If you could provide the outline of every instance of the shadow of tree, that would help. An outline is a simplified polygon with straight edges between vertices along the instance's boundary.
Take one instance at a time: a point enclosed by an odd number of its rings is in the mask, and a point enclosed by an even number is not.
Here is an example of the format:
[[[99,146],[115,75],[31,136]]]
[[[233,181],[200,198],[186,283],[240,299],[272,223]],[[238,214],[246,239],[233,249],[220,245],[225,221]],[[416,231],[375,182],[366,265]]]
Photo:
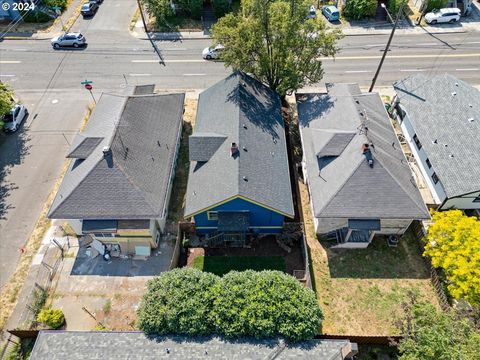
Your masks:
[[[28,131],[22,126],[17,132],[9,135],[2,133],[0,136],[0,146],[1,150],[0,161],[0,219],[2,220],[6,219],[9,211],[13,209],[13,205],[8,202],[8,198],[14,190],[18,189],[18,186],[14,182],[7,179],[12,170],[13,167],[21,164],[25,156],[29,154],[30,147],[28,143],[30,139],[28,135]],[[27,119],[23,121],[26,123]]]
[[[249,123],[260,128],[264,131],[268,133],[274,138],[279,139],[278,129],[283,129],[283,120],[281,114],[281,103],[279,95],[260,82],[239,72],[235,72],[225,79],[226,82],[231,81],[231,77],[239,77],[237,83],[227,96],[227,101],[232,102],[240,108],[241,114],[241,121],[247,124]]]

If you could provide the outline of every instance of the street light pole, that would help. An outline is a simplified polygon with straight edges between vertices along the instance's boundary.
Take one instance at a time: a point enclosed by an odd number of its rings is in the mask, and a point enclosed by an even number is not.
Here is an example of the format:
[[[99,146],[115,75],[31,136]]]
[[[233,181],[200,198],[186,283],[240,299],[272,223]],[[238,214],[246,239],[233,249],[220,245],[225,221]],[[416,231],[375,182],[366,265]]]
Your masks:
[[[394,21],[391,15],[388,10],[387,5],[386,7],[385,3],[381,3],[381,7],[384,8],[391,23],[392,23],[393,25]]]
[[[397,14],[393,27],[391,32],[385,49],[373,79],[371,85],[368,92],[372,92],[379,74],[386,56],[388,51],[395,32],[397,26],[404,7],[406,3],[406,1],[404,1],[400,7]]]

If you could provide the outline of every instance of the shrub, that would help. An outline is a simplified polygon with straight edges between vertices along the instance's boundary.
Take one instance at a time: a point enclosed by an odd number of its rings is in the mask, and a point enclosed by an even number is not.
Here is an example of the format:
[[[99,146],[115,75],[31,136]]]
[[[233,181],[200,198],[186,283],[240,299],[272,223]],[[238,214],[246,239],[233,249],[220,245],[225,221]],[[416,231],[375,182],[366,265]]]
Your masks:
[[[188,16],[194,19],[200,19],[201,17],[203,6],[203,0],[176,0],[176,4],[178,4],[182,12]]]
[[[13,92],[9,86],[0,81],[0,123],[4,115],[11,111],[12,108],[14,104],[13,96]]]
[[[174,11],[172,8],[169,0],[143,0],[143,4],[144,3],[149,14],[154,15],[158,24],[164,24],[168,17],[174,16]]]
[[[447,7],[448,1],[449,0],[429,0],[427,3],[427,7],[426,11],[429,12],[433,10],[434,9],[439,9]]]
[[[56,7],[60,7],[63,12],[66,8],[68,4],[68,0],[43,0],[44,5],[51,8]]]
[[[65,322],[65,318],[63,312],[59,309],[44,309],[42,310],[41,310],[37,317],[37,321],[42,323],[48,326],[53,329],[57,329],[61,327]]]
[[[148,334],[162,334],[175,333],[191,335],[202,334],[210,334],[213,330],[212,325],[209,319],[213,301],[213,288],[220,279],[215,275],[188,268],[174,270],[162,274],[158,277],[148,282],[147,292],[143,298],[138,313],[138,320],[139,328]]]
[[[231,10],[231,2],[227,0],[212,0],[212,5],[214,12],[215,15],[217,19],[225,15],[225,14]]]
[[[399,10],[403,3],[407,4],[408,2],[408,0],[389,0],[388,5],[388,10],[395,21],[395,19]],[[405,11],[405,6],[404,9]]]
[[[344,10],[344,15],[349,19],[357,20],[367,18],[373,17],[375,15],[378,4],[377,0],[348,0]]]
[[[215,298],[213,312],[215,326],[219,332],[228,337],[251,336],[258,338],[281,336],[291,340],[296,341],[312,338],[317,334],[320,328],[322,315],[315,296],[312,291],[304,287],[293,277],[278,271],[265,271],[257,272],[248,270],[243,272],[231,272],[224,276],[215,289]]]
[[[297,341],[311,338],[319,332],[322,315],[314,294],[311,290],[304,287],[292,276],[276,271],[255,272],[251,270],[243,272],[230,272],[222,278],[191,268],[181,268],[162,274],[148,283],[148,289],[141,303],[138,313],[139,328],[148,334],[158,334],[162,335],[176,333],[191,335],[206,335],[214,333],[228,337],[251,336],[259,338],[282,336],[290,340]]]
[[[49,14],[39,11],[30,11],[25,14],[25,12],[21,12],[23,13],[23,21],[27,23],[43,23],[51,21],[53,19]]]

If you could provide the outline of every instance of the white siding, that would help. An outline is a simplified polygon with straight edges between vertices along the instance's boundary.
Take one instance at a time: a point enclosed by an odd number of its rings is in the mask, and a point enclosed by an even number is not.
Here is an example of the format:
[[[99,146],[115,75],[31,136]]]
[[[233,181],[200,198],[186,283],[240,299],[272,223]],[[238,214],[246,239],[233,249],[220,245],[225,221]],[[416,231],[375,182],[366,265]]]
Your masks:
[[[415,131],[411,123],[408,113],[402,108],[405,112],[405,115],[402,122],[398,116],[398,120],[401,121],[401,128],[406,140],[407,141],[414,156],[425,180],[434,199],[437,204],[441,204],[445,200],[446,196],[445,192],[441,183],[441,180],[435,185],[431,177],[434,172],[434,167],[428,168],[426,161],[428,157],[423,146],[419,151],[413,139],[414,134],[415,136]],[[419,138],[420,143],[423,141]]]

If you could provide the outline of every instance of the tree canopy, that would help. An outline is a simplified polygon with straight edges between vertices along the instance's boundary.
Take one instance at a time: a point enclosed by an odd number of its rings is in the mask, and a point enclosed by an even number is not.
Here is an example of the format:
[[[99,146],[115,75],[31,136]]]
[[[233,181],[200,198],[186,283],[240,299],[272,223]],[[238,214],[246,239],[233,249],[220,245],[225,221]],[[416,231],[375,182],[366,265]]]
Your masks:
[[[321,57],[332,57],[338,52],[337,42],[342,36],[339,30],[327,29],[325,22],[321,17],[306,20],[309,2],[305,0],[292,1],[280,0],[242,0],[240,11],[234,14],[230,13],[223,17],[212,27],[213,41],[226,47],[220,55],[226,66],[249,73],[283,96],[306,85],[319,82],[323,76]]]
[[[472,304],[476,305],[480,305],[480,222],[476,218],[463,215],[460,210],[449,210],[451,211],[437,212],[432,215],[433,223],[428,229],[424,255],[429,256],[432,260],[433,266],[443,268],[448,281],[448,289],[451,295],[458,299],[463,298]]]
[[[432,304],[415,304],[409,308],[407,317],[403,325],[403,332],[404,338],[400,341],[399,346],[400,355],[399,360],[473,360],[478,359],[478,346],[480,343],[480,334],[468,320],[460,318],[452,311],[445,313],[437,309]]]
[[[0,82],[0,123],[2,123],[2,119],[4,115],[8,113],[12,108],[14,104],[13,96],[13,92],[11,90],[7,85],[2,82]]]
[[[147,334],[175,334],[198,335],[218,334],[229,338],[245,336],[260,338],[281,336],[293,341],[309,339],[319,332],[322,315],[314,293],[300,284],[294,277],[278,271],[265,271],[257,272],[250,270],[239,272],[233,271],[222,277],[190,268],[182,268],[163,273],[148,283],[148,289],[138,310],[138,327]]]

